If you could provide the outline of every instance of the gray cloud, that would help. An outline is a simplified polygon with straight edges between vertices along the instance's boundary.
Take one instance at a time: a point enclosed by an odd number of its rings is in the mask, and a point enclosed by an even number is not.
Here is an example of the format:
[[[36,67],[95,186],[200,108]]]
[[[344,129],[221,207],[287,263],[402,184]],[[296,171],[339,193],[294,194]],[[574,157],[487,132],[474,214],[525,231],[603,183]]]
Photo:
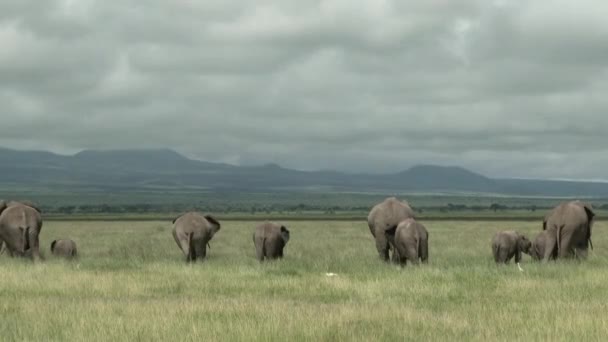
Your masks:
[[[457,164],[493,176],[571,178],[607,178],[603,171],[608,165],[608,144],[604,136],[608,124],[606,92],[608,88],[608,5],[600,1],[443,1],[237,1],[110,1],[88,0],[38,1],[12,0],[0,2],[0,146],[72,152],[87,148],[171,147],[191,157],[244,164],[270,162],[301,169],[337,169],[355,172],[383,172],[399,170],[418,163]]]

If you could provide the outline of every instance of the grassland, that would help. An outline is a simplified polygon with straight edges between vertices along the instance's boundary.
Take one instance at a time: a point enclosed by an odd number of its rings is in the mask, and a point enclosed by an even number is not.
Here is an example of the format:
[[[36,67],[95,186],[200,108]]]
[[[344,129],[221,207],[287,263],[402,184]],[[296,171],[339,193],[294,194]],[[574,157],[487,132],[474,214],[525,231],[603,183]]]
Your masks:
[[[527,255],[523,264],[524,272],[519,272],[515,266],[496,267],[491,259],[489,242],[494,232],[503,229],[517,229],[532,235],[540,228],[539,222],[424,221],[430,233],[430,264],[426,266],[399,268],[381,263],[377,258],[371,236],[364,221],[283,221],[292,231],[283,261],[261,264],[255,260],[251,235],[254,221],[227,221],[212,242],[207,261],[201,264],[186,265],[170,234],[170,221],[68,221],[45,222],[41,238],[48,260],[38,264],[0,256],[0,340],[143,341],[161,340],[250,341],[421,340],[425,341],[460,340],[494,341],[515,340],[564,340],[599,341],[608,337],[608,280],[608,222],[598,222],[594,229],[594,250],[586,262],[561,262],[542,265],[533,263]],[[82,255],[77,262],[66,262],[49,257],[48,247],[52,239],[69,236],[77,241]],[[337,273],[334,277],[326,277],[326,272]]]

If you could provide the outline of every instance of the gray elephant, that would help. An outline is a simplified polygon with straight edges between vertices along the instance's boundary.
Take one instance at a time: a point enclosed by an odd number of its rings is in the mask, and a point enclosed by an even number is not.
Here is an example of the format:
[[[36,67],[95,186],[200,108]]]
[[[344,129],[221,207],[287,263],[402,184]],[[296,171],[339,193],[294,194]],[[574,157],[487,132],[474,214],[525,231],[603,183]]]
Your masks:
[[[73,240],[69,239],[59,239],[53,241],[50,246],[51,253],[56,256],[65,258],[70,259],[77,257],[78,253],[76,244]]]
[[[401,201],[394,197],[389,197],[382,202],[374,206],[371,210],[367,219],[369,229],[375,240],[377,250],[381,259],[385,261],[389,260],[389,249],[394,246],[393,241],[394,235],[385,233],[390,232],[394,232],[399,223],[404,220],[410,218],[414,218],[414,212],[406,201]],[[393,261],[398,262],[398,257],[393,251]]]
[[[413,264],[418,264],[420,260],[423,263],[427,263],[429,254],[428,244],[429,238],[429,233],[425,227],[414,219],[410,218],[400,223],[395,230],[394,237],[395,254],[396,254],[400,265],[405,266],[408,261]],[[385,233],[390,235],[390,232]]]
[[[186,257],[186,262],[193,262],[200,258],[201,262],[206,257],[207,247],[208,243],[221,228],[220,222],[210,215],[206,215],[196,212],[189,212],[180,216],[173,220],[174,227],[172,233],[175,240],[178,246],[183,252]]]
[[[259,261],[264,261],[264,259],[275,259],[283,257],[283,250],[290,238],[290,232],[285,226],[271,222],[265,222],[257,226],[253,235],[253,240],[256,251],[256,256]]]
[[[532,244],[526,236],[515,231],[509,230],[511,231],[501,231],[496,233],[492,240],[492,250],[495,262],[498,263],[509,263],[512,258],[515,257],[515,262],[519,265],[522,258],[522,253],[529,254]]]
[[[10,256],[30,257],[36,261],[41,259],[39,248],[39,235],[42,228],[42,219],[40,210],[32,203],[26,201],[20,202],[12,201],[10,202],[0,201],[0,239],[4,244],[7,251]]]
[[[586,259],[589,246],[593,247],[591,240],[591,235],[595,214],[590,204],[579,201],[571,201],[560,204],[548,213],[543,221],[543,230],[548,232],[542,261],[550,260],[555,252],[558,258],[573,258],[571,257]],[[551,246],[555,246],[557,251],[556,253]]]
[[[539,233],[534,240],[531,247],[530,251],[530,255],[534,260],[538,261],[542,260],[545,254],[545,250],[550,248],[552,251],[550,255],[550,260],[554,260],[557,256],[557,249],[555,245],[556,244],[549,246],[548,243],[550,237],[551,231],[545,230]]]

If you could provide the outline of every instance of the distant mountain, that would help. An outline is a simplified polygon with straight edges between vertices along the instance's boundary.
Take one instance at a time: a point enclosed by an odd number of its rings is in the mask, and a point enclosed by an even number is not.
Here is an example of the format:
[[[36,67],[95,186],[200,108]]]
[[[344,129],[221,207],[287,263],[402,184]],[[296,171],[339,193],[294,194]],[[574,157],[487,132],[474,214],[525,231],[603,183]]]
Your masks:
[[[466,193],[547,196],[567,196],[608,197],[608,183],[506,179],[492,179],[459,167],[449,167],[429,165],[422,165],[392,174],[351,174],[334,171],[302,171],[287,169],[275,164],[267,164],[260,166],[241,166],[192,160],[172,150],[166,149],[131,150],[86,150],[71,156],[67,156],[41,151],[17,151],[0,147],[0,191],[3,186],[20,187],[31,189],[38,187],[76,191],[80,189],[91,189],[121,191],[159,189],[165,191],[190,189],[216,191],[270,192],[275,191],[337,191],[369,192]]]

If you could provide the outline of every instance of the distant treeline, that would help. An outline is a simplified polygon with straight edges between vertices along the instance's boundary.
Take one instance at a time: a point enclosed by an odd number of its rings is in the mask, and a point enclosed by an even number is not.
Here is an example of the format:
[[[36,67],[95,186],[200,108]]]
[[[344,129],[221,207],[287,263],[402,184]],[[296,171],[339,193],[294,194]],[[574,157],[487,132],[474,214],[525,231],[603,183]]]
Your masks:
[[[98,213],[109,214],[138,213],[136,214],[181,212],[191,210],[216,213],[291,213],[314,212],[329,214],[334,214],[338,212],[368,212],[372,206],[332,206],[308,204],[301,203],[296,205],[282,205],[278,204],[270,205],[227,205],[223,204],[217,205],[200,205],[170,204],[127,204],[121,205],[99,204],[52,206],[42,206],[43,212],[61,214],[94,214]],[[551,206],[539,206],[535,205],[513,206],[495,203],[488,205],[449,204],[444,205],[417,207],[412,208],[417,212],[422,213],[430,211],[446,213],[453,212],[479,212],[488,211],[492,212],[509,211],[527,211],[534,212],[538,210],[549,210]],[[599,209],[608,209],[608,204],[603,204],[595,207]]]

